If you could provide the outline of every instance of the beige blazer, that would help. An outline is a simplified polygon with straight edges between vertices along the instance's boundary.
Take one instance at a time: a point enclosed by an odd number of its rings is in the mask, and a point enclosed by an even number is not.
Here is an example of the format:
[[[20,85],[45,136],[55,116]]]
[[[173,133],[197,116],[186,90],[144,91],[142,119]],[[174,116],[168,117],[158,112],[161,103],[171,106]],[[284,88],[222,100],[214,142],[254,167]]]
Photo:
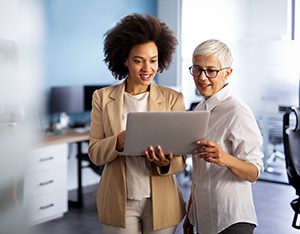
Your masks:
[[[125,227],[125,214],[127,202],[127,194],[125,156],[119,156],[120,152],[116,151],[117,135],[122,131],[121,126],[121,118],[123,110],[123,98],[125,90],[125,82],[118,85],[111,86],[95,91],[93,95],[91,118],[91,127],[89,135],[90,142],[88,152],[90,158],[94,164],[99,165],[105,164],[105,168],[101,177],[97,194],[97,206],[99,218],[101,223],[120,227]],[[185,164],[185,158],[182,156],[174,158],[167,173],[162,174],[160,168],[151,163],[151,192],[153,216],[153,230],[161,229],[179,224],[185,214],[185,209],[183,200],[174,174],[184,170]],[[148,106],[150,111],[184,111],[185,109],[182,94],[174,90],[154,84],[150,84],[150,89]]]

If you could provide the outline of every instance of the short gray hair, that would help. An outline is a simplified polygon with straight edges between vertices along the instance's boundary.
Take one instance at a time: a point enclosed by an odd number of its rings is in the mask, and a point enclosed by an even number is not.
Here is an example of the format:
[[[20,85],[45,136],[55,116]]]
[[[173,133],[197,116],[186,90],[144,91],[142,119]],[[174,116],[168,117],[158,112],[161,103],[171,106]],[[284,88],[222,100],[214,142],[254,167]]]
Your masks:
[[[228,46],[224,43],[218,40],[214,39],[210,39],[203,42],[196,47],[193,53],[193,58],[196,56],[213,56],[217,59],[221,66],[222,67],[230,67],[232,64],[233,60],[231,52]]]

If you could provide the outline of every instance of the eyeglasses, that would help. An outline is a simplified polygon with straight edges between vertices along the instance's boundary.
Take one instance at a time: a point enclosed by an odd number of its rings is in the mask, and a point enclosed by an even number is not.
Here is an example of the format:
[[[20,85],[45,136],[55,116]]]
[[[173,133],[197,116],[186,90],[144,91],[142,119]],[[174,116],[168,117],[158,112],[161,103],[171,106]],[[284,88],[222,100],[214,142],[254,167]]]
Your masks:
[[[218,74],[221,70],[227,69],[228,67],[223,68],[219,69],[210,69],[212,68],[204,69],[202,68],[197,65],[191,65],[193,66],[189,67],[190,74],[196,77],[199,77],[202,73],[203,71],[205,75],[208,78],[216,78]]]

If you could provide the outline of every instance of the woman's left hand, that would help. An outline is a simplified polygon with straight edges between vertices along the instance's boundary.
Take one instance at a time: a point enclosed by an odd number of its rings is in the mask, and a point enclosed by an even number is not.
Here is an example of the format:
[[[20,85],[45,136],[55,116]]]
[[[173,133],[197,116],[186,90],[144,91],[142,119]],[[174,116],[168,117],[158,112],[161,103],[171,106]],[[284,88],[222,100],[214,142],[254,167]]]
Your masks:
[[[226,167],[233,172],[236,176],[242,180],[245,180],[251,182],[255,182],[259,176],[259,172],[257,166],[253,163],[242,160],[225,152],[221,147],[221,146],[211,141],[201,140],[197,141],[198,146],[192,154],[198,157],[205,160],[206,162],[213,163],[222,167]]]
[[[227,166],[228,160],[230,160],[230,158],[228,154],[224,152],[220,145],[217,144],[211,141],[203,140],[201,140],[196,142],[198,146],[193,153],[193,155],[197,155],[198,157],[203,159],[207,162],[213,163],[218,165],[221,166]]]
[[[156,151],[155,153],[155,148],[152,146],[148,147],[145,151],[146,158],[151,162],[155,163],[158,166],[166,166],[170,165],[170,163],[173,158],[173,154],[171,153],[167,155],[165,155],[163,151],[161,146],[159,145],[157,146],[156,147]]]

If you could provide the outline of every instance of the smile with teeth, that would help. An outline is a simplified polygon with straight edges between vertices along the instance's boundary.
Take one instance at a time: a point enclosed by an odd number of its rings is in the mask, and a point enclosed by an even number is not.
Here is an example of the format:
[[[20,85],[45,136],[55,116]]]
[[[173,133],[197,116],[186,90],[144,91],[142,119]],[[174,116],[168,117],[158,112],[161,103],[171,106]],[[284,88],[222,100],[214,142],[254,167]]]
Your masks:
[[[149,81],[151,77],[151,74],[140,74],[140,78],[145,81]]]

